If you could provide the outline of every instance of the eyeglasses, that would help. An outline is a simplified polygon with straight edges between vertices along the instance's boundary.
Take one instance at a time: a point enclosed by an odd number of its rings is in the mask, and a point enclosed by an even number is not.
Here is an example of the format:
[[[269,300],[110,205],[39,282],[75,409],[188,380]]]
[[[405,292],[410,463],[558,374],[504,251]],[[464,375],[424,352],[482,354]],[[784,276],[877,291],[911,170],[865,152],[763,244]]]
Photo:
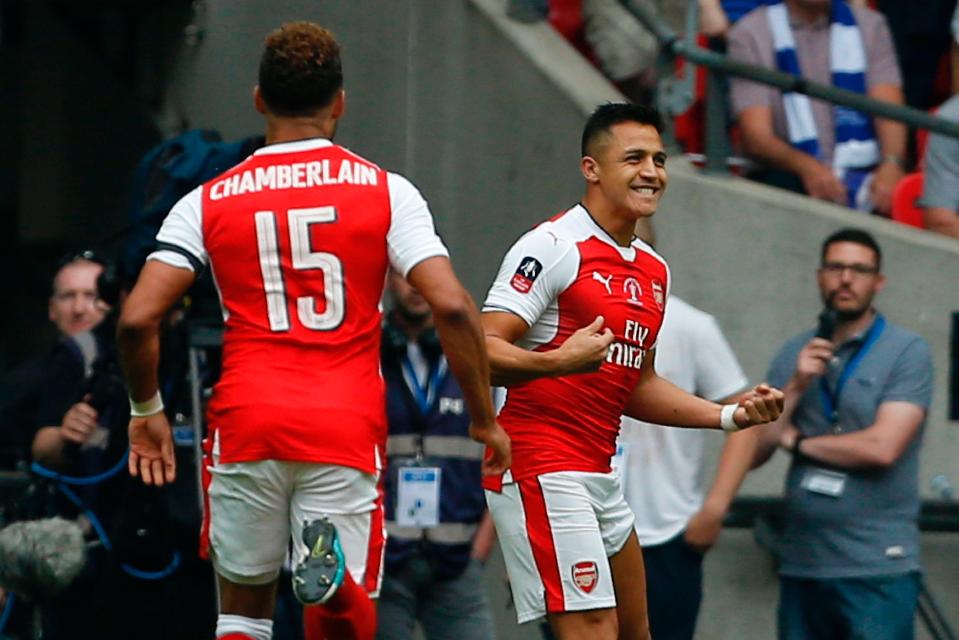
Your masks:
[[[848,264],[836,262],[826,262],[821,265],[820,270],[833,277],[839,277],[848,269],[854,277],[865,277],[874,275],[879,272],[879,268],[875,266],[858,263]]]

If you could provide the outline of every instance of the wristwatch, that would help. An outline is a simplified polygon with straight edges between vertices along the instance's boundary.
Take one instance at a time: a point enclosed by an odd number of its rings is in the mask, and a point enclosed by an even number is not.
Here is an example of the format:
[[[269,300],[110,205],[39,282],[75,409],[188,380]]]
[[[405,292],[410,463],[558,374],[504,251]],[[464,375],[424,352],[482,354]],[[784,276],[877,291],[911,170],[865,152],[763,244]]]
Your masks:
[[[802,441],[807,437],[800,433],[796,437],[789,451],[795,456],[801,456],[803,455],[800,449],[800,445]]]
[[[896,165],[903,169],[904,165],[904,160],[900,156],[893,154],[887,154],[882,157],[882,162],[887,163],[891,163]]]

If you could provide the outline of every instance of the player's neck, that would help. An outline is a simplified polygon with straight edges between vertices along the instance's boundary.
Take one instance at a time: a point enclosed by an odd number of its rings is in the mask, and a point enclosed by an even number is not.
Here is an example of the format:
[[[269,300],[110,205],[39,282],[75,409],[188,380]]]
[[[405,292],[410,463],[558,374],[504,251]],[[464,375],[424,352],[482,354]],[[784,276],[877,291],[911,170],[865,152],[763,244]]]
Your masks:
[[[603,200],[591,197],[588,193],[583,199],[582,204],[596,223],[608,233],[619,246],[627,247],[633,242],[636,221],[627,216],[618,215],[616,211],[609,208]]]
[[[314,118],[271,118],[267,120],[266,139],[266,144],[273,144],[315,138],[324,138],[331,139],[335,130],[335,125],[329,121],[318,120]]]

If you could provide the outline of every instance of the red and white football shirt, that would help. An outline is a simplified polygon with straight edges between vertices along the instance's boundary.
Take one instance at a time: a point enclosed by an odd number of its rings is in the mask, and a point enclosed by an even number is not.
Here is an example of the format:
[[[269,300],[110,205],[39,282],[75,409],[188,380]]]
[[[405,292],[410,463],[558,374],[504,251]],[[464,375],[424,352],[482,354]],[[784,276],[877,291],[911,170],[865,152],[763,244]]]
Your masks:
[[[484,312],[505,311],[519,315],[531,328],[516,345],[533,350],[548,351],[558,347],[575,331],[591,323],[600,314],[616,337],[599,372],[538,379],[510,386],[499,420],[512,439],[512,469],[502,478],[486,478],[486,488],[498,491],[501,480],[517,479],[557,471],[609,472],[622,411],[640,376],[640,369],[648,351],[654,348],[661,325],[669,286],[669,271],[666,262],[647,245],[637,238],[627,247],[618,246],[579,204],[523,235],[508,252],[484,305]]]
[[[428,206],[411,183],[322,138],[266,146],[232,169],[192,191],[174,206],[157,236],[160,249],[149,257],[176,266],[197,270],[209,264],[221,298],[225,322],[223,371],[209,406],[208,423],[216,433],[220,463],[273,459],[338,464],[372,472],[378,467],[377,446],[386,443],[384,385],[379,371],[380,305],[388,264],[404,275],[421,260],[448,254],[435,232]]]

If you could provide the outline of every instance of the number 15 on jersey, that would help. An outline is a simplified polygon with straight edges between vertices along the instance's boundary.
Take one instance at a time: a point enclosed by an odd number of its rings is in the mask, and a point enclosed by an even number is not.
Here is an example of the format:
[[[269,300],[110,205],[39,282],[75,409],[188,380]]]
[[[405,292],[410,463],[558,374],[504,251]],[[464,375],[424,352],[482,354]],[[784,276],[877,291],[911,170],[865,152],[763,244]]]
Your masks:
[[[316,224],[327,224],[337,222],[337,211],[331,206],[291,209],[286,212],[290,237],[291,263],[294,271],[319,270],[323,273],[325,309],[321,314],[316,312],[316,299],[312,296],[301,296],[296,299],[297,318],[302,326],[310,330],[327,331],[335,329],[343,322],[345,301],[342,264],[339,258],[332,253],[312,250],[310,244],[310,226]],[[286,290],[281,265],[277,228],[276,215],[273,211],[258,211],[254,216],[260,265],[266,299],[269,324],[272,331],[288,331],[290,327]]]

